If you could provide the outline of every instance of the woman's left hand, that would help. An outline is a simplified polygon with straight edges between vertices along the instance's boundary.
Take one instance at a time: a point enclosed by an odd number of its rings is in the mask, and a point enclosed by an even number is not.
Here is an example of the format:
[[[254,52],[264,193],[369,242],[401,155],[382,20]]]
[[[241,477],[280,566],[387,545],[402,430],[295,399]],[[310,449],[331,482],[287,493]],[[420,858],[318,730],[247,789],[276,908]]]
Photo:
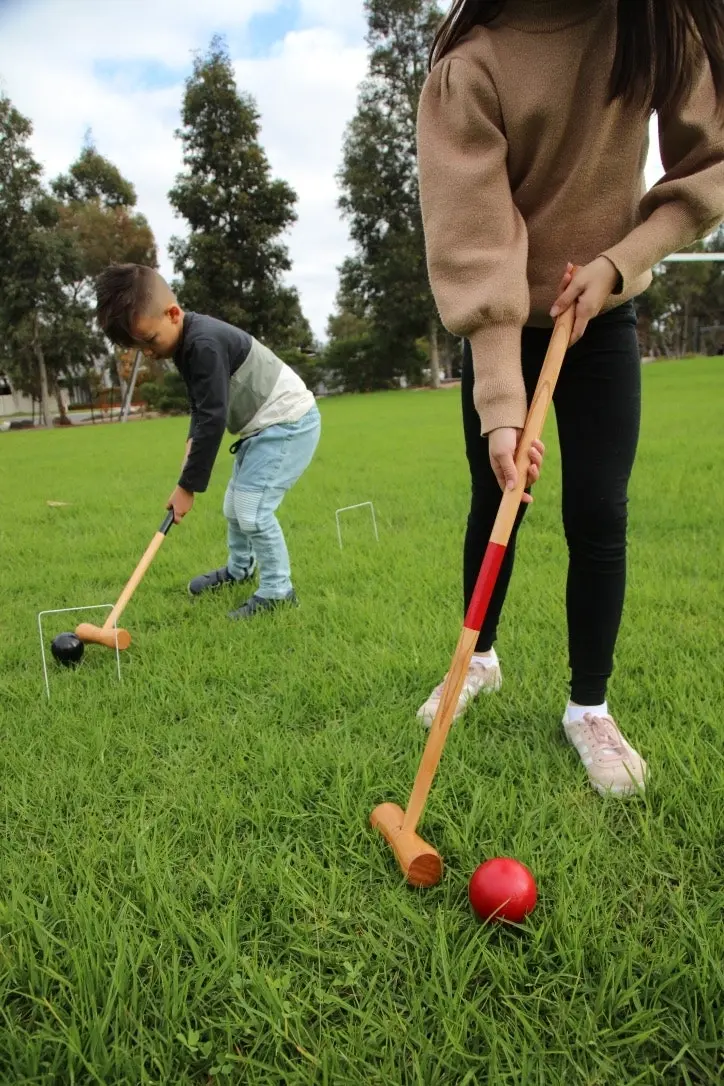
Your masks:
[[[606,301],[616,287],[619,278],[619,274],[614,264],[605,257],[601,256],[574,272],[567,286],[559,295],[550,312],[554,319],[575,303],[575,322],[570,342],[571,346],[582,337],[589,321],[598,315]],[[567,271],[564,280],[569,276]]]

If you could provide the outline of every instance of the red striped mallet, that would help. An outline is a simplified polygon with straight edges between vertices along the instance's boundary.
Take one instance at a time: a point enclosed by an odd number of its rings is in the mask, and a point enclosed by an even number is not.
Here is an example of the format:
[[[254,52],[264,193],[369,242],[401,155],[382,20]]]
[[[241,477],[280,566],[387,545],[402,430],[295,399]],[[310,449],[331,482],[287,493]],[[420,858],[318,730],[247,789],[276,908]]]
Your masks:
[[[518,487],[504,492],[462,630],[423,754],[406,810],[393,803],[383,803],[373,810],[370,821],[388,841],[409,884],[424,887],[435,885],[442,876],[442,857],[416,833],[416,829],[427,799],[453,719],[455,710],[513,528],[526,483],[531,445],[541,434],[572,332],[575,306],[557,318],[516,455]]]

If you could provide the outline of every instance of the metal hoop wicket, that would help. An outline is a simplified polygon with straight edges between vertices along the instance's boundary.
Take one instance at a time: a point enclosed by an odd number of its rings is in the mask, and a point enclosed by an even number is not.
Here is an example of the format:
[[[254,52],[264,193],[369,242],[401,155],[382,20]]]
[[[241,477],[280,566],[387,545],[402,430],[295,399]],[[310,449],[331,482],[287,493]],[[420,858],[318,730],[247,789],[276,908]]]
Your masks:
[[[377,525],[374,506],[373,502],[369,501],[337,509],[335,514],[339,547],[343,549],[340,519],[340,513],[364,507],[369,507],[371,512],[373,528],[376,541],[379,542],[379,538]]]
[[[46,694],[50,700],[50,690],[43,631],[42,621],[45,616],[73,612],[87,611],[101,609],[112,611],[114,604],[105,604],[80,607],[46,610],[39,612],[37,617]],[[120,653],[116,633],[115,646],[118,680],[121,681]],[[114,628],[117,632],[117,623],[114,623]]]

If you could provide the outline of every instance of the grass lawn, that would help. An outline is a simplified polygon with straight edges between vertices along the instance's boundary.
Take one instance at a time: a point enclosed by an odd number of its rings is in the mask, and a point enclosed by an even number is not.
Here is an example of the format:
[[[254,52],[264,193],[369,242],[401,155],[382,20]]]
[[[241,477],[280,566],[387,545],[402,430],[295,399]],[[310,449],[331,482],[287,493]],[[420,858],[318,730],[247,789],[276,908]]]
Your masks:
[[[222,451],[210,490],[166,542],[123,619],[135,638],[117,683],[112,652],[91,646],[77,672],[51,667],[52,700],[45,701],[35,620],[39,609],[114,601],[160,520],[182,456],[186,420],[0,435],[0,707],[3,834],[0,855],[0,1082],[11,1084],[189,1084],[193,1083],[557,1085],[714,1084],[724,1077],[724,726],[722,722],[724,363],[714,360],[646,366],[643,432],[632,489],[630,588],[610,701],[626,734],[650,762],[652,777],[646,801],[603,800],[594,793],[559,727],[567,680],[559,472],[553,425],[544,475],[520,540],[519,561],[498,647],[506,676],[502,692],[474,706],[452,731],[420,830],[446,858],[444,881],[426,892],[404,886],[390,851],[368,826],[369,811],[381,800],[406,801],[424,740],[413,713],[447,666],[461,622],[460,555],[468,492],[457,391],[400,393],[322,401],[324,435],[315,462],[281,508],[302,607],[243,627],[227,622],[228,597],[190,602],[184,584],[225,559],[221,501],[231,458]],[[522,929],[481,926],[468,910],[467,880],[478,863],[493,855],[515,855],[539,878],[539,905]],[[381,532],[376,544],[365,509],[346,515],[343,551],[336,544],[335,508],[373,499]],[[47,636],[75,624],[63,616]]]

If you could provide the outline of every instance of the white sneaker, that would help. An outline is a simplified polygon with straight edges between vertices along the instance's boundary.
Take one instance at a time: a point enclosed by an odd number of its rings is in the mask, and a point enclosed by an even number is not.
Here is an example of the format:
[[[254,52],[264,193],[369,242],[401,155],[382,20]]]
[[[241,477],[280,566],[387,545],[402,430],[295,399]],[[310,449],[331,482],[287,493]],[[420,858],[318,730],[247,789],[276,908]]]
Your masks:
[[[586,769],[592,786],[602,795],[609,794],[625,796],[644,792],[647,769],[646,762],[626,740],[611,717],[587,713],[581,721],[569,722],[566,714],[563,719],[564,730],[569,741],[576,749]]]
[[[502,676],[499,662],[488,664],[476,659],[472,659],[458,701],[453,718],[456,719],[463,713],[470,701],[482,692],[488,693],[499,690],[502,684]],[[431,695],[418,711],[417,716],[421,720],[424,727],[430,728],[433,722],[439,706],[445,680],[433,690]]]

